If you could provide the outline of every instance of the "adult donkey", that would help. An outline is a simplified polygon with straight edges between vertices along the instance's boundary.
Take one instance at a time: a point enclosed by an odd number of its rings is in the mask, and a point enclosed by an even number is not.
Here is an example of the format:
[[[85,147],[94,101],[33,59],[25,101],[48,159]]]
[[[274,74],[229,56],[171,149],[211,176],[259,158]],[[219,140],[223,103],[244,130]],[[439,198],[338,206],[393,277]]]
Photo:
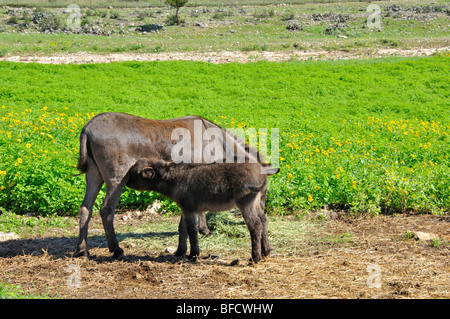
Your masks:
[[[175,143],[179,145],[181,141],[173,140],[176,129],[189,133],[190,139],[183,135],[185,146],[193,152],[184,152],[183,161],[204,162],[203,151],[206,147],[211,145],[211,140],[205,139],[205,132],[211,129],[221,133],[219,144],[223,147],[222,152],[217,152],[224,160],[231,147],[234,152],[245,153],[247,158],[253,156],[243,141],[215,124],[203,118],[195,116],[189,116],[165,120],[153,120],[122,113],[102,113],[92,118],[84,127],[80,135],[80,148],[78,166],[79,171],[86,174],[86,190],[84,199],[79,210],[80,220],[80,228],[76,256],[88,256],[87,242],[88,224],[91,218],[93,206],[100,189],[104,183],[106,187],[106,194],[100,212],[109,248],[115,259],[124,259],[124,253],[118,244],[114,230],[113,221],[116,207],[120,199],[121,193],[129,178],[127,174],[130,169],[139,159],[154,156],[158,149],[160,154],[173,150]],[[199,214],[199,232],[208,233],[204,214]],[[214,161],[221,160],[216,157]]]

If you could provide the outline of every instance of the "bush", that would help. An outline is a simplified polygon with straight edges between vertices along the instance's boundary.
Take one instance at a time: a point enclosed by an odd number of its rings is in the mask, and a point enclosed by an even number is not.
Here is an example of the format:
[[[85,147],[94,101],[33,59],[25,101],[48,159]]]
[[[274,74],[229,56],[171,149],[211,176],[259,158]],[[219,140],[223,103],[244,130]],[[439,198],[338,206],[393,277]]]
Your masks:
[[[80,26],[83,27],[90,24],[90,22],[88,18],[87,17],[83,17],[81,21]]]
[[[55,30],[60,29],[64,26],[63,25],[59,17],[49,12],[43,11],[40,9],[36,9],[33,13],[31,17],[31,21],[36,24],[38,25],[38,29],[42,32],[46,31],[47,30]]]
[[[11,16],[8,21],[7,24],[14,25],[14,24],[18,24],[19,22],[19,20],[17,16]]]
[[[185,21],[184,19],[180,19],[176,14],[169,14],[165,22],[165,25],[170,26],[177,25],[185,23]]]
[[[166,24],[168,25],[172,25],[177,24],[177,25],[185,23],[184,22],[184,20],[180,19],[179,16],[179,10],[184,6],[187,4],[188,0],[165,0],[165,3],[174,8],[175,8],[175,12],[173,15],[169,15],[168,19],[166,20]]]
[[[28,28],[31,22],[31,18],[27,11],[24,11],[23,16],[22,18],[24,22],[23,21],[23,25],[27,28]]]
[[[271,10],[263,9],[265,10],[255,12],[253,15],[255,18],[260,19],[265,19],[270,17],[274,17],[275,15],[274,9],[269,9]]]
[[[120,12],[114,12],[110,14],[110,18],[113,19],[120,19],[121,17],[119,13]]]
[[[293,20],[295,18],[295,14],[291,11],[288,11],[283,14],[281,19],[284,21]]]
[[[36,24],[37,24],[48,15],[51,13],[45,12],[40,8],[37,8],[33,13],[31,17],[31,21]]]

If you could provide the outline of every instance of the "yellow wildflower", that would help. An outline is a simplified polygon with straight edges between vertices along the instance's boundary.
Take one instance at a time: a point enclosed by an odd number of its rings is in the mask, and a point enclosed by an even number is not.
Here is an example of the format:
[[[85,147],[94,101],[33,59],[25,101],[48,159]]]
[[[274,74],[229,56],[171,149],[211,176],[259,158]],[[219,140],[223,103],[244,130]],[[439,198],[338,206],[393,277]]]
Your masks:
[[[23,160],[21,158],[17,158],[17,163],[16,161],[15,166],[17,166],[23,163]]]

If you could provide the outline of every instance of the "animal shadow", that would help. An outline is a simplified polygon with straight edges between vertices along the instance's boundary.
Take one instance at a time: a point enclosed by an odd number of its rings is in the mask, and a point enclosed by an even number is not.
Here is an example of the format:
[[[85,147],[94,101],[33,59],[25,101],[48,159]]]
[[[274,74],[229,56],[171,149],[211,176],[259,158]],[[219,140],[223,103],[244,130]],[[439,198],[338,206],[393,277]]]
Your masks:
[[[35,238],[13,239],[6,241],[0,243],[0,258],[9,258],[17,256],[29,255],[34,256],[49,255],[55,258],[69,258],[73,257],[76,247],[78,238],[56,237],[46,237],[44,238]],[[159,232],[135,233],[117,234],[118,240],[121,241],[127,238],[147,238],[150,240],[160,238],[166,238],[179,235],[177,232]],[[156,262],[161,262],[172,261],[175,256],[171,255],[166,256],[162,255],[156,258],[144,255],[143,256],[129,255],[126,261],[134,262],[138,260],[148,260]],[[88,237],[88,244],[89,248],[107,248],[107,242],[105,236],[101,235],[94,235]],[[99,262],[110,262],[114,261],[113,256],[101,256],[91,255],[90,259]]]

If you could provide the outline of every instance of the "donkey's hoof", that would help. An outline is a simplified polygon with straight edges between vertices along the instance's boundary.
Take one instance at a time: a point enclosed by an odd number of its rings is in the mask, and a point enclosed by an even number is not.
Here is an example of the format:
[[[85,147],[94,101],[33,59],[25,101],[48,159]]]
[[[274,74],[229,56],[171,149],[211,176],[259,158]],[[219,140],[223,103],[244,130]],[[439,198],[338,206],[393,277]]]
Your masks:
[[[120,248],[116,250],[113,255],[113,258],[120,261],[120,260],[124,260],[126,258],[124,254],[124,251]]]

